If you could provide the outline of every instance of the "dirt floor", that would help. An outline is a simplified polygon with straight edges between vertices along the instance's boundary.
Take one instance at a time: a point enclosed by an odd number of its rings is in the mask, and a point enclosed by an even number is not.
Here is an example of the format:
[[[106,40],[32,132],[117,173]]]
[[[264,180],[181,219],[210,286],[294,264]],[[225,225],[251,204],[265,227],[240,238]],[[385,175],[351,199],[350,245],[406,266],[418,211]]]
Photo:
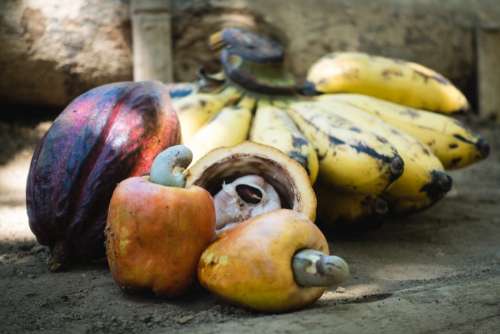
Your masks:
[[[24,191],[28,167],[34,145],[50,123],[22,124],[0,122],[0,281],[0,333],[168,333],[177,332],[200,333],[432,333],[500,333],[500,150],[500,127],[480,129],[493,145],[493,152],[488,160],[470,168],[452,173],[455,182],[454,189],[442,202],[426,212],[406,218],[386,222],[382,227],[357,235],[337,235],[332,237],[331,249],[350,263],[352,278],[342,287],[326,293],[315,305],[302,311],[279,315],[257,314],[224,304],[198,288],[182,299],[174,301],[156,299],[150,296],[130,296],[122,293],[114,283],[104,263],[96,263],[67,272],[54,274],[47,271],[47,250],[37,244],[28,227]]]

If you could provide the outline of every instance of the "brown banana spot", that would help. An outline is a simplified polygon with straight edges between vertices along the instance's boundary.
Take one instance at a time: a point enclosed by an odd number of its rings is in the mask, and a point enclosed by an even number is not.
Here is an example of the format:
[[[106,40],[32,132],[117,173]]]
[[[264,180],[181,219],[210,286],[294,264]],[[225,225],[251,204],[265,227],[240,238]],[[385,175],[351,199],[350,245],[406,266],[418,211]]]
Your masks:
[[[382,77],[387,80],[390,80],[392,76],[393,77],[402,77],[403,75],[402,71],[401,70],[393,69],[386,69],[382,71]]]

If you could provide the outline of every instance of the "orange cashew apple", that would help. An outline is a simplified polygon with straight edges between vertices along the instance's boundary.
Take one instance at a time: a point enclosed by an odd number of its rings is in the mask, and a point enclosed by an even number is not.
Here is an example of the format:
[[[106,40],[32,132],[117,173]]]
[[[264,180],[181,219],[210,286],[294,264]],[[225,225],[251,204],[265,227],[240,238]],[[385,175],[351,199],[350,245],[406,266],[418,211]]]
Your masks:
[[[113,278],[120,287],[126,290],[151,290],[157,295],[171,297],[179,295],[186,291],[196,277],[196,269],[200,256],[215,235],[215,210],[211,194],[197,185],[185,189],[184,169],[191,162],[192,154],[184,145],[173,146],[159,154],[154,160],[149,177],[132,177],[121,182],[114,191],[110,204],[106,230],[106,251],[109,265]]]
[[[336,256],[329,256],[328,244],[323,234],[304,214],[288,209],[280,209],[268,213],[256,216],[220,233],[217,238],[202,254],[198,268],[198,277],[201,284],[209,290],[229,302],[259,311],[272,312],[281,312],[301,308],[316,301],[329,286],[338,284],[346,279],[350,272],[345,261]]]

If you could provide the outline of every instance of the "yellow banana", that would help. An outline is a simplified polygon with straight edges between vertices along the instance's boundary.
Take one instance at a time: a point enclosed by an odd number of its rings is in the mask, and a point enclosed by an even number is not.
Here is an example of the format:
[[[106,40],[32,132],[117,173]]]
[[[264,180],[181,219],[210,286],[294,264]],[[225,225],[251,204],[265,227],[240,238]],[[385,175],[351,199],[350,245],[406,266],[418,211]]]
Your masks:
[[[379,194],[403,173],[403,162],[394,147],[386,141],[379,138],[371,133],[359,130],[352,122],[336,116],[327,114],[320,110],[316,101],[293,101],[288,104],[287,111],[300,129],[317,150],[320,168],[319,175],[336,188],[346,191],[375,195]]]
[[[339,224],[349,224],[364,223],[370,221],[376,221],[388,213],[388,203],[383,199],[375,196],[353,193],[342,192],[323,184],[317,184],[315,188],[318,201],[318,218],[321,225],[328,227]]]
[[[297,161],[305,168],[308,173],[312,183],[314,183],[318,174],[318,159],[314,147],[300,131],[288,115],[286,111],[270,104],[270,102],[265,100],[259,100],[257,107],[256,113],[253,119],[250,135],[250,140],[258,143],[263,144],[279,149],[293,159]]]
[[[418,64],[401,60],[375,56],[357,52],[341,52],[325,55],[312,65],[308,73],[307,80],[313,84],[316,91],[327,93],[335,93],[342,92],[369,95],[411,107],[446,113],[453,113],[467,110],[469,106],[467,99],[453,84],[437,72]]]
[[[253,109],[256,101],[252,98],[244,96],[236,105],[228,106],[224,108],[217,114],[197,132],[193,136],[186,144],[193,152],[193,162],[200,158],[211,150],[221,147],[228,147],[236,145],[246,140],[249,131]]]
[[[328,95],[330,99],[347,103],[362,109],[366,112],[376,116],[385,122],[411,135],[427,145],[438,158],[446,169],[455,169],[462,168],[485,158],[489,155],[490,148],[487,142],[479,136],[473,133],[465,127],[458,121],[449,117],[422,110],[414,109],[368,96],[356,94],[334,94]]]
[[[451,188],[451,177],[444,172],[443,166],[437,157],[432,154],[429,148],[413,137],[391,126],[378,118],[367,113],[361,109],[348,104],[334,100],[329,94],[317,98],[318,103],[325,113],[343,117],[350,121],[363,131],[369,131],[391,143],[396,149],[404,162],[404,169],[403,174],[388,187],[384,194],[391,204],[402,200],[420,203],[421,208],[428,207],[444,196]]]
[[[228,86],[221,91],[216,93],[206,93],[200,92],[181,98],[175,99],[172,101],[177,112],[181,127],[182,140],[183,144],[189,142],[196,131],[198,130],[210,119],[226,105],[234,103],[240,97],[240,93],[236,88]]]

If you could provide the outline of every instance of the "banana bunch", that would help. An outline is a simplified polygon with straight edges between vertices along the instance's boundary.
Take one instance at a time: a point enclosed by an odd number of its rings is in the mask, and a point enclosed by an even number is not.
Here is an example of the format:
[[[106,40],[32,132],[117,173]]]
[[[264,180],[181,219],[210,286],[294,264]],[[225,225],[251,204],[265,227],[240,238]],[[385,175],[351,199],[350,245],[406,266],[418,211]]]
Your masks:
[[[181,126],[182,142],[193,151],[193,163],[210,151],[217,148],[234,146],[248,140],[274,147],[284,152],[290,157],[299,162],[307,171],[313,184],[318,176],[319,165],[315,147],[299,129],[285,109],[274,106],[271,99],[246,93],[234,85],[228,84],[211,92],[204,92],[194,91],[190,94],[173,98],[173,103],[178,115]]]
[[[371,192],[367,195],[376,196],[381,196],[388,201],[391,212],[396,213],[407,213],[427,208],[443,197],[451,188],[451,178],[444,171],[444,167],[440,160],[436,157],[426,145],[414,137],[386,123],[375,116],[371,115],[352,105],[337,101],[334,95],[325,95],[318,98],[318,105],[323,108],[324,112],[348,119],[362,132],[371,132],[381,140],[393,146],[404,163],[403,172],[395,179],[380,193]]]
[[[408,214],[428,208],[444,197],[451,188],[452,180],[446,171],[465,167],[486,158],[490,152],[487,142],[448,114],[468,109],[468,102],[460,91],[441,75],[418,64],[358,53],[338,53],[323,57],[310,68],[307,86],[292,86],[289,81],[281,79],[281,51],[271,52],[272,44],[266,44],[258,54],[259,47],[251,47],[252,38],[234,38],[222,43],[219,35],[218,46],[224,44],[222,58],[224,76],[218,75],[219,84],[207,91],[195,86],[175,94],[173,101],[180,118],[183,142],[194,151],[194,161],[213,149],[232,146],[248,140],[276,148],[301,164],[308,173],[317,193],[320,219],[326,224],[359,222],[389,214]],[[239,42],[244,43],[240,51],[237,47]]]

